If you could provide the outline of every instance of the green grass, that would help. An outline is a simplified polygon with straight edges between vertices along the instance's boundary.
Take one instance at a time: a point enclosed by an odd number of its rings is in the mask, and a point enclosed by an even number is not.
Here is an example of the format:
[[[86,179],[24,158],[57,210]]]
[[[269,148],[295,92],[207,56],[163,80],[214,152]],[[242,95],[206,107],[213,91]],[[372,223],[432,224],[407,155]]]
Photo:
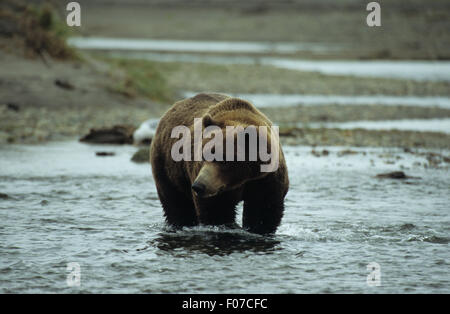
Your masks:
[[[54,58],[59,59],[80,59],[77,51],[66,44],[66,39],[72,32],[71,28],[67,26],[50,2],[44,2],[38,5],[34,5],[21,0],[4,0],[0,5],[0,18],[5,28],[6,32],[0,30],[0,35],[5,35],[8,37],[14,37],[22,41],[26,52],[30,55],[42,55],[45,53]]]
[[[142,96],[158,102],[172,102],[174,98],[174,92],[168,85],[163,72],[157,68],[153,62],[140,60],[131,60],[117,59],[106,59],[112,66],[124,72],[126,76],[115,85],[110,87],[112,91],[120,93],[130,97]]]
[[[28,10],[36,19],[40,29],[47,34],[48,38],[46,43],[44,43],[44,48],[54,57],[64,59],[70,58],[71,59],[78,59],[81,57],[74,48],[68,46],[66,42],[67,38],[73,35],[74,31],[73,28],[69,27],[63,19],[57,14],[55,9],[49,3],[45,3],[36,8],[31,7]]]

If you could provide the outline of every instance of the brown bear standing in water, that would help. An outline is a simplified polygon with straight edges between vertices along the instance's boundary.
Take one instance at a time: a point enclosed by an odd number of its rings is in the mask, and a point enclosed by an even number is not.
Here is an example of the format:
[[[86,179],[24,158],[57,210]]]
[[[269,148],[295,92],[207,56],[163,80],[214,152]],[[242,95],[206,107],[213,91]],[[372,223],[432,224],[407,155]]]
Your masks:
[[[247,101],[219,94],[199,94],[194,97],[177,102],[161,118],[151,145],[150,156],[152,171],[159,197],[163,207],[167,223],[175,227],[192,226],[200,224],[235,226],[236,206],[240,201],[244,202],[242,227],[251,232],[262,234],[274,233],[281,222],[284,208],[284,200],[289,185],[287,169],[282,150],[278,140],[278,133],[272,137],[272,124],[268,118]],[[214,126],[223,133],[223,143],[225,143],[227,126],[241,126],[245,128],[253,125],[257,131],[262,126],[268,127],[266,152],[274,152],[278,162],[273,171],[261,172],[262,165],[267,165],[267,157],[264,162],[259,155],[256,160],[249,158],[249,134],[244,134],[240,146],[244,141],[246,157],[244,161],[229,161],[228,149],[224,148],[222,153],[216,146],[210,152],[224,156],[223,161],[219,159],[209,160],[195,158],[195,152],[206,148],[205,144],[213,138],[201,139],[200,145],[195,146],[195,120],[202,133],[207,127]],[[186,136],[190,146],[180,146],[180,134],[173,136],[173,129],[179,125],[187,131]],[[236,157],[238,132],[233,134],[232,155]],[[172,152],[177,148],[186,158],[176,161]],[[258,152],[262,143],[258,141]]]

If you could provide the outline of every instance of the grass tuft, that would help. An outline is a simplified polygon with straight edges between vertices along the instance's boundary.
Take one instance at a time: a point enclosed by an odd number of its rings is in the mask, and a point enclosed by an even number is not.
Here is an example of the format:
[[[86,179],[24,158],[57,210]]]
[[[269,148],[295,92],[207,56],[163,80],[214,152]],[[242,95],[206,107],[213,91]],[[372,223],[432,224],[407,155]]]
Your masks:
[[[172,102],[174,98],[174,93],[168,86],[167,81],[163,73],[156,67],[154,63],[150,61],[138,60],[112,59],[105,59],[114,67],[125,72],[125,77],[120,80],[116,85],[109,87],[112,91],[117,92],[129,97],[143,96],[155,101],[162,102]]]
[[[48,55],[53,58],[58,59],[80,59],[75,50],[66,44],[66,40],[71,31],[64,21],[62,21],[56,9],[50,2],[46,1],[40,4],[29,4],[23,1],[17,0],[3,0],[0,6],[0,18],[1,22],[0,29],[0,37],[6,37],[21,42],[26,54],[32,56],[39,56]]]

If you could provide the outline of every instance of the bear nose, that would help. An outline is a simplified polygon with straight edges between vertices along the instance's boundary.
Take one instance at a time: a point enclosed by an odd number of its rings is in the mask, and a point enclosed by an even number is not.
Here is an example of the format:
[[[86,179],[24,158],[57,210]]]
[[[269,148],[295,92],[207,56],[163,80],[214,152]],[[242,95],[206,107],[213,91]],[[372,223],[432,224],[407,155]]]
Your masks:
[[[198,182],[194,182],[194,184],[192,186],[192,190],[200,197],[204,194],[206,187],[204,184]]]

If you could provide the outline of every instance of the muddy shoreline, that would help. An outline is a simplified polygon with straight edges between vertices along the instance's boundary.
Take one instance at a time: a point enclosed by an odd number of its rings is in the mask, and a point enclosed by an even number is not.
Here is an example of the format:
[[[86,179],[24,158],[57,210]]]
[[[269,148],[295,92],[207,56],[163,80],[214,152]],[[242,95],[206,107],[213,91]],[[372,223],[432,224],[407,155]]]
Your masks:
[[[120,87],[122,81],[128,84],[127,67],[117,67],[115,61],[111,63],[97,60],[86,55],[84,63],[76,62],[53,62],[49,68],[39,60],[23,58],[2,53],[1,86],[0,95],[4,102],[0,104],[0,144],[13,143],[34,143],[80,137],[88,133],[91,128],[109,127],[120,124],[138,127],[144,120],[160,117],[172,102],[182,98],[181,92],[190,88],[202,88],[206,91],[217,91],[230,90],[238,92],[285,91],[288,85],[280,82],[284,75],[303,76],[302,86],[311,86],[310,90],[321,92],[345,92],[344,84],[348,85],[347,94],[361,93],[353,86],[364,86],[368,93],[371,87],[378,91],[382,85],[401,95],[446,95],[446,83],[440,82],[412,83],[408,81],[397,80],[396,85],[390,84],[392,80],[323,76],[312,73],[293,73],[287,70],[276,70],[278,75],[263,76],[259,69],[233,67],[234,71],[227,71],[228,67],[187,64],[166,64],[138,62],[133,68],[143,69],[150,64],[152,71],[163,74],[163,80],[172,94],[173,101],[152,101],[147,98],[129,93],[129,87]],[[295,122],[340,122],[362,120],[419,119],[450,117],[450,110],[435,107],[391,106],[373,105],[369,106],[331,105],[317,106],[269,107],[260,109],[276,124],[282,126]],[[290,144],[313,145],[332,145],[445,148],[450,148],[450,135],[429,132],[356,130],[349,131],[333,129],[304,129],[290,131],[285,141]],[[236,80],[236,73],[240,74],[249,84]],[[221,80],[213,80],[214,74],[223,73]],[[189,73],[189,79],[181,79],[183,73]],[[263,86],[273,86],[274,90],[267,90]],[[292,88],[296,86],[294,78]],[[223,89],[218,89],[220,83]]]
[[[0,111],[1,126],[0,133],[0,144],[13,143],[28,143],[33,144],[48,141],[78,138],[88,133],[91,128],[109,127],[118,124],[137,126],[144,120],[148,118],[148,107],[128,107],[125,111],[123,107],[101,106],[92,107],[88,106],[69,109],[41,108],[24,108],[17,111],[6,106],[1,106]],[[450,149],[450,135],[432,132],[365,130],[361,129],[351,130],[329,129],[322,128],[318,129],[284,127],[281,123],[280,134],[284,143],[292,145],[306,145],[353,146],[360,147],[364,146],[381,147],[414,147]],[[305,107],[299,113],[306,119],[310,108],[308,121],[323,121],[323,116],[314,116],[317,112],[317,108]],[[282,122],[287,123],[292,115],[290,110],[283,115],[279,109],[268,109],[268,111],[279,112],[275,117],[280,117],[280,122],[269,115],[276,124]],[[336,105],[335,111],[327,110],[327,114],[339,117],[342,113]],[[372,107],[372,111],[386,113],[386,108],[381,107]],[[358,110],[352,110],[353,114],[358,113],[362,115],[366,115],[365,107]]]

